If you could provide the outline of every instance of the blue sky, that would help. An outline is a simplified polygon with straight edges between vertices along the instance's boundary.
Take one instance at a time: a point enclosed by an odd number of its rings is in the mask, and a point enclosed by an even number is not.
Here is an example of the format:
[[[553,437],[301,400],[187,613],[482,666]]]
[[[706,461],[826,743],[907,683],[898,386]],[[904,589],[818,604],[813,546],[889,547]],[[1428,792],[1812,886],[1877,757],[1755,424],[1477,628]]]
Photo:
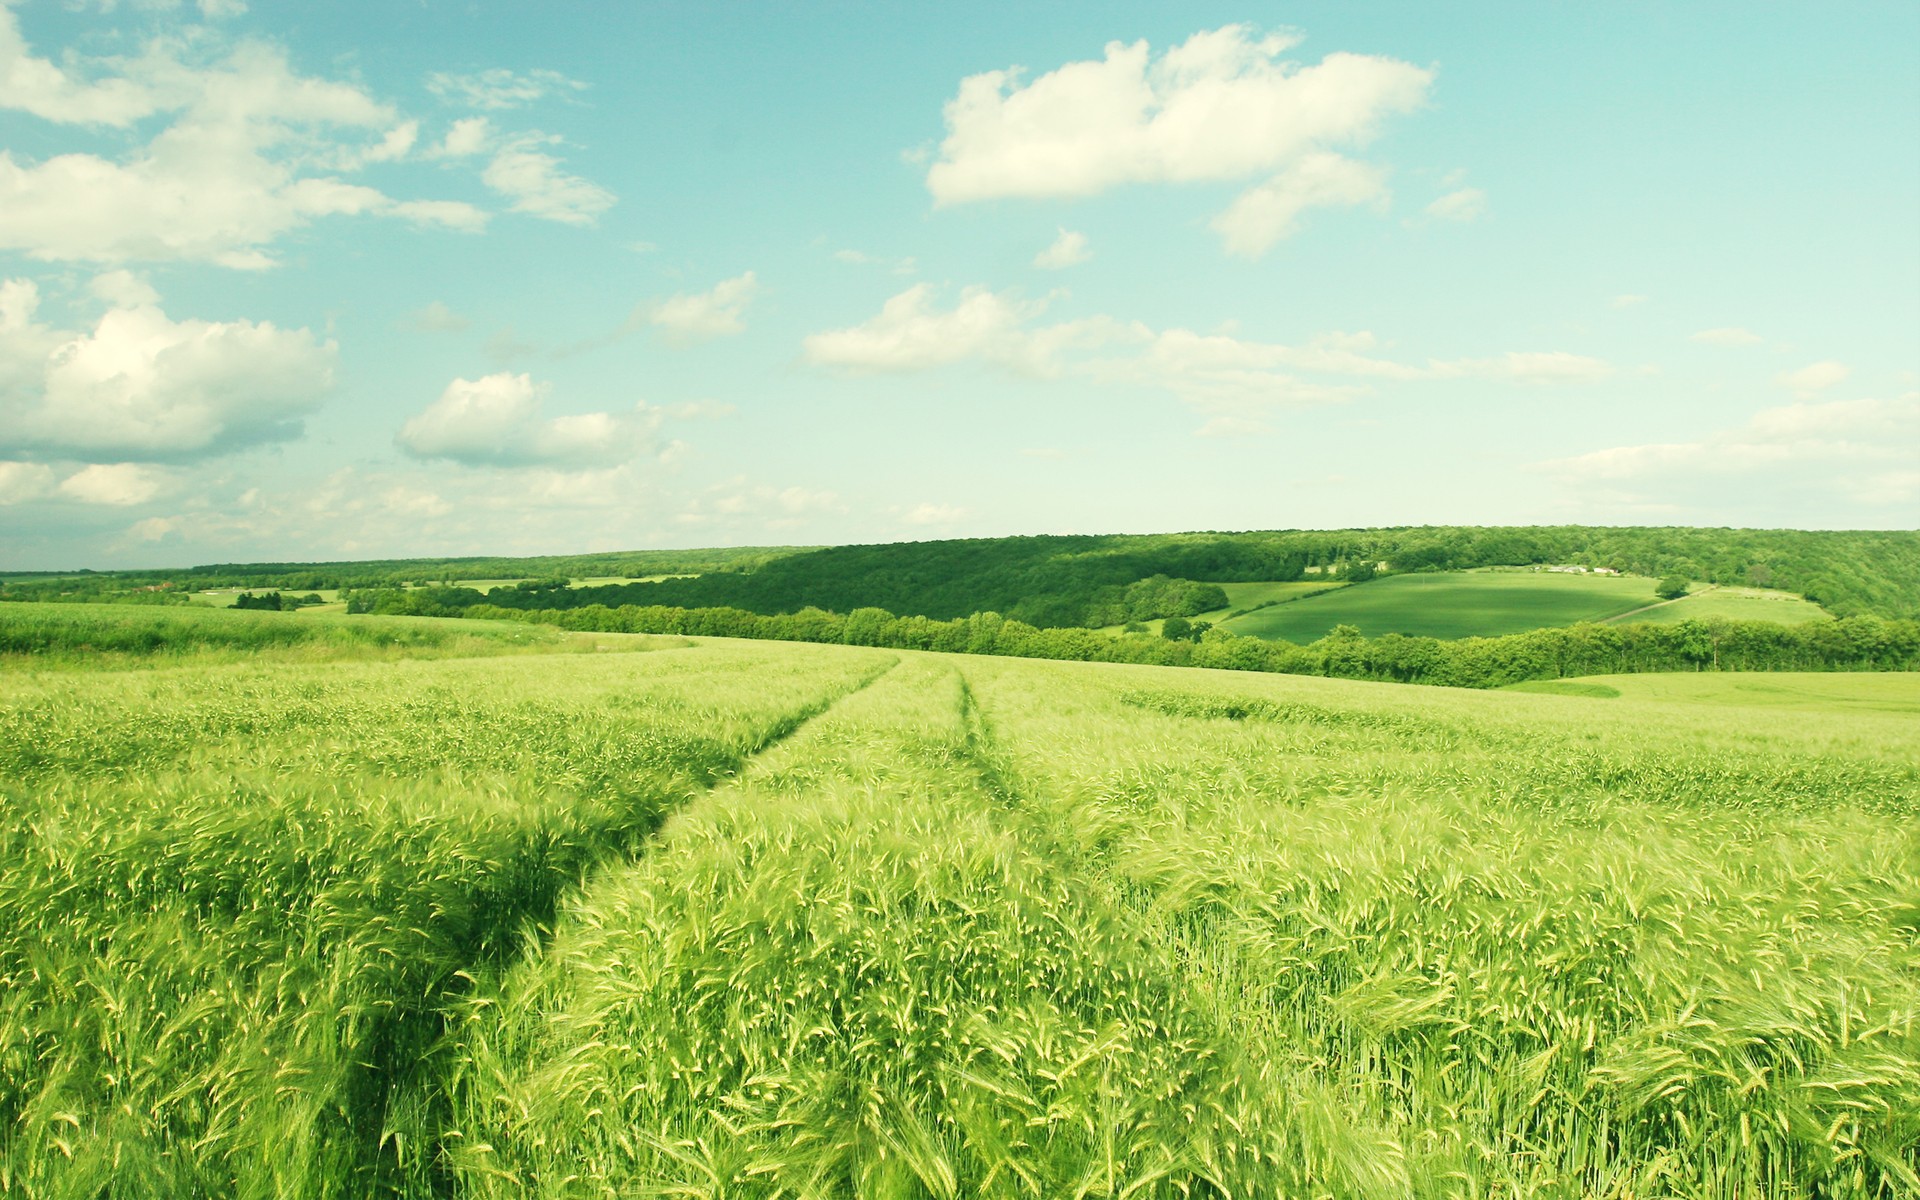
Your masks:
[[[1550,522],[1896,528],[1920,526],[1920,145],[1920,9],[1911,4],[1170,4],[922,5],[0,2],[0,569],[891,540],[1018,533]]]

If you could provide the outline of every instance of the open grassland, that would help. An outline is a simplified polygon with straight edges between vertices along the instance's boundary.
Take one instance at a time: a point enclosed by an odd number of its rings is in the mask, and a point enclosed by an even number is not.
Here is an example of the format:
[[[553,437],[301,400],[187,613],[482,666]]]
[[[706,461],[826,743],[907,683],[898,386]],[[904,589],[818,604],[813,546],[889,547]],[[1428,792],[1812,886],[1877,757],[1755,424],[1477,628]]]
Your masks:
[[[1627,618],[1634,621],[1671,622],[1716,618],[1731,620],[1759,620],[1790,624],[1833,619],[1831,613],[1796,594],[1767,589],[1730,587],[1708,587],[1694,592],[1678,601],[1653,607]]]
[[[244,661],[267,657],[308,661],[357,658],[456,657],[510,653],[642,649],[685,644],[683,639],[606,635],[573,635],[533,625],[507,629],[458,620],[253,611],[185,606],[151,607],[104,604],[0,603],[0,668],[54,665],[99,669],[146,661],[181,662]]]
[[[1837,676],[1823,673],[1766,672],[1710,673],[1599,676],[1516,684],[1506,690],[1607,698],[1624,696],[1638,700],[1726,708],[1765,707],[1833,714],[1883,714],[1920,713],[1920,682],[1914,675],[1899,673]]]
[[[1920,1185],[1920,732],[1917,676],[1607,678],[1615,698],[1456,691],[1306,678],[704,639],[652,654],[8,673],[0,713],[0,1195],[582,1197],[1910,1197]],[[1814,699],[1727,708],[1709,692],[1769,677]]]
[[[1654,580],[1635,576],[1578,575],[1528,570],[1478,570],[1387,576],[1367,583],[1266,608],[1226,622],[1222,627],[1234,633],[1303,644],[1318,640],[1338,625],[1352,625],[1370,638],[1392,633],[1442,638],[1489,637],[1587,621],[1602,621],[1657,602]]]

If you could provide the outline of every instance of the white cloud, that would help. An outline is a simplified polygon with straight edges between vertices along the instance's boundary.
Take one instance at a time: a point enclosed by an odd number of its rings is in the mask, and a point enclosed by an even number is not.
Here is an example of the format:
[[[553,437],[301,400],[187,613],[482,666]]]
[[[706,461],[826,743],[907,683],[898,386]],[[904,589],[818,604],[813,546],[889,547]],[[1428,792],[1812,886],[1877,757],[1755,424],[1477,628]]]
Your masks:
[[[454,379],[433,404],[406,422],[395,439],[402,450],[421,459],[443,459],[466,466],[543,467],[571,470],[612,467],[629,462],[649,450],[662,414],[641,404],[629,413],[600,412],[545,418],[542,410],[550,387],[525,375],[501,372],[474,380]]]
[[[741,333],[744,329],[742,312],[760,290],[753,270],[722,281],[706,292],[676,295],[647,309],[644,318],[647,323],[664,330],[674,338],[691,341]]]
[[[939,204],[1004,197],[1089,195],[1123,183],[1230,180],[1270,171],[1320,146],[1364,143],[1385,116],[1414,109],[1424,101],[1432,73],[1397,60],[1339,52],[1305,68],[1278,58],[1298,40],[1277,35],[1255,38],[1246,26],[1231,25],[1195,36],[1153,61],[1146,42],[1107,44],[1104,60],[1069,63],[1022,85],[1018,69],[968,76],[944,111],[948,133],[926,178]]]
[[[88,333],[55,330],[33,322],[33,296],[15,280],[0,290],[0,449],[100,462],[188,459],[300,435],[302,418],[317,409],[332,385],[337,348],[303,329],[282,330],[267,322],[170,320],[154,302],[152,293],[131,276],[115,272],[96,281],[96,288],[118,301]]]
[[[16,504],[44,497],[54,489],[55,472],[44,464],[17,461],[0,461],[0,505]]]
[[[1044,269],[1062,269],[1088,261],[1092,257],[1086,236],[1082,233],[1061,228],[1057,237],[1048,247],[1035,256],[1032,265]]]
[[[1756,345],[1760,344],[1765,340],[1751,331],[1740,327],[1721,327],[1698,331],[1690,336],[1689,340],[1700,343],[1719,346],[1734,347]]]
[[[74,77],[79,73],[77,65],[72,73],[46,59],[33,56],[23,37],[10,4],[0,4],[0,109],[15,109],[52,122],[124,126],[155,111],[156,101],[149,87],[130,78],[109,78],[93,82]]]
[[[1325,155],[1332,147],[1365,145],[1386,118],[1423,105],[1433,73],[1397,59],[1347,53],[1331,53],[1317,65],[1303,66],[1280,58],[1299,39],[1280,35],[1257,36],[1244,25],[1230,25],[1195,35],[1155,59],[1146,42],[1107,44],[1104,59],[1072,62],[1024,83],[1018,68],[967,76],[944,111],[947,134],[925,180],[938,205],[999,198],[1086,196],[1125,184],[1240,180],[1275,173],[1259,194],[1244,195],[1217,225],[1242,254],[1283,237],[1300,211],[1315,204],[1360,203],[1378,197],[1383,172]]]
[[[1467,187],[1450,192],[1434,200],[1425,209],[1427,214],[1437,219],[1460,222],[1472,221],[1483,215],[1486,209],[1486,193],[1479,188]]]
[[[961,520],[970,515],[970,510],[964,507],[948,504],[929,503],[920,503],[907,511],[902,518],[906,523],[916,525],[947,525]]]
[[[433,157],[450,158],[468,157],[482,152],[492,139],[493,133],[490,121],[485,117],[472,117],[455,120],[439,145],[430,152]]]
[[[585,90],[589,86],[553,70],[541,69],[520,73],[504,68],[493,69],[467,74],[437,72],[428,76],[427,85],[429,91],[445,100],[477,109],[494,111],[515,108],[555,95],[565,96]]]
[[[1620,294],[1611,298],[1608,305],[1615,310],[1625,310],[1637,307],[1646,303],[1650,297],[1642,294]]]
[[[1777,377],[1777,383],[1805,396],[1825,390],[1845,380],[1850,373],[1847,367],[1835,361],[1820,361],[1794,371],[1783,373]]]
[[[1266,182],[1243,193],[1211,223],[1230,253],[1254,259],[1297,231],[1301,213],[1315,207],[1346,207],[1385,202],[1385,170],[1331,153],[1316,153],[1304,157]]]
[[[497,152],[481,175],[487,186],[512,200],[512,210],[565,224],[590,225],[616,201],[613,194],[597,185],[560,169],[560,160],[535,148],[552,140],[535,135],[515,139]]]
[[[1037,378],[1067,377],[1167,390],[1198,410],[1229,420],[1219,428],[1245,431],[1260,425],[1264,415],[1279,409],[1345,402],[1367,389],[1351,380],[1490,379],[1525,385],[1579,384],[1606,377],[1614,369],[1602,360],[1566,352],[1512,352],[1492,357],[1405,363],[1371,354],[1376,341],[1370,332],[1322,334],[1299,346],[1261,342],[1176,328],[1158,330],[1104,316],[1040,324],[1047,305],[980,287],[966,288],[951,309],[938,306],[932,285],[919,284],[890,298],[875,317],[855,326],[812,334],[803,343],[805,359],[812,364],[857,373],[919,371],[968,362],[983,363]],[[1340,377],[1334,382],[1302,378],[1302,374]]]
[[[160,301],[159,294],[140,276],[126,270],[113,270],[94,277],[89,286],[90,292],[97,298],[115,307],[132,307],[157,306]]]
[[[953,308],[943,311],[934,306],[932,284],[915,285],[887,300],[877,316],[857,326],[810,335],[802,342],[805,359],[815,364],[859,372],[905,372],[977,359],[1029,373],[1046,374],[1054,370],[1054,352],[1091,331],[1079,323],[1065,323],[1030,332],[1021,327],[1046,306],[976,286],[966,288]]]
[[[470,322],[468,318],[454,311],[437,298],[418,310],[409,313],[398,322],[399,328],[419,332],[460,332],[469,328]]]
[[[1776,493],[1810,490],[1837,492],[1863,504],[1896,506],[1911,497],[1913,480],[1920,479],[1920,397],[1909,396],[1894,400],[1869,399],[1813,403],[1801,402],[1759,410],[1744,426],[1717,431],[1694,441],[1616,446],[1542,464],[1541,468],[1580,482],[1635,482],[1666,490],[1685,489],[1698,480],[1729,476],[1762,476]]]
[[[157,542],[178,534],[181,524],[180,519],[175,517],[149,517],[136,522],[127,531],[128,538],[134,541],[145,543]]]
[[[418,129],[355,85],[297,75],[277,48],[256,42],[235,43],[220,59],[206,57],[222,43],[209,35],[187,41],[155,41],[138,57],[87,62],[71,57],[62,69],[28,55],[10,10],[0,5],[0,106],[21,109],[45,119],[123,126],[150,115],[167,114],[166,127],[119,159],[79,151],[30,162],[0,149],[0,248],[54,261],[205,261],[248,270],[274,265],[266,247],[286,233],[326,216],[376,215],[469,230],[483,226],[486,214],[458,201],[400,201],[323,171],[352,171],[409,154]],[[74,82],[84,67],[103,77],[93,83]]]
[[[113,506],[132,506],[146,503],[161,493],[165,478],[150,467],[132,463],[91,464],[64,480],[58,489],[61,494],[86,503]]]

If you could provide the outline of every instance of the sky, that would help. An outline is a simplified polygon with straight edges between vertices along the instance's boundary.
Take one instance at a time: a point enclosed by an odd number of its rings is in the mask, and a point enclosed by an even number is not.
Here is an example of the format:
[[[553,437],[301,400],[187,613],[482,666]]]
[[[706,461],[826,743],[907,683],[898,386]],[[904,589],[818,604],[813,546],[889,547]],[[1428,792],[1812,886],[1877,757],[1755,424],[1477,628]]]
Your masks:
[[[1920,7],[1910,3],[1410,3],[686,4],[0,0],[0,571],[881,541],[1012,534],[1538,523],[1914,529],[1920,522]]]

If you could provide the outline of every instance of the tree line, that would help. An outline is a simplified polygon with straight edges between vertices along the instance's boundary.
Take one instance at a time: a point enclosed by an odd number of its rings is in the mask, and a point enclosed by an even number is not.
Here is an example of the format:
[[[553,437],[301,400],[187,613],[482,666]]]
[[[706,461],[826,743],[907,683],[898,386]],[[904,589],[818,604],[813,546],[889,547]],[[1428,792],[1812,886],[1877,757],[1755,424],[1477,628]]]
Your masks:
[[[582,631],[737,637],[1052,659],[1202,667],[1478,688],[1576,676],[1664,671],[1896,671],[1920,669],[1920,622],[1864,616],[1796,625],[1715,619],[1663,624],[1580,624],[1495,637],[1449,640],[1393,634],[1369,639],[1347,625],[1304,647],[1208,629],[1195,642],[1139,633],[1109,634],[1081,627],[1040,628],[990,611],[944,620],[865,607],[843,615],[814,607],[771,616],[729,607],[634,606],[530,610],[482,604],[462,610],[468,618],[534,622]]]

